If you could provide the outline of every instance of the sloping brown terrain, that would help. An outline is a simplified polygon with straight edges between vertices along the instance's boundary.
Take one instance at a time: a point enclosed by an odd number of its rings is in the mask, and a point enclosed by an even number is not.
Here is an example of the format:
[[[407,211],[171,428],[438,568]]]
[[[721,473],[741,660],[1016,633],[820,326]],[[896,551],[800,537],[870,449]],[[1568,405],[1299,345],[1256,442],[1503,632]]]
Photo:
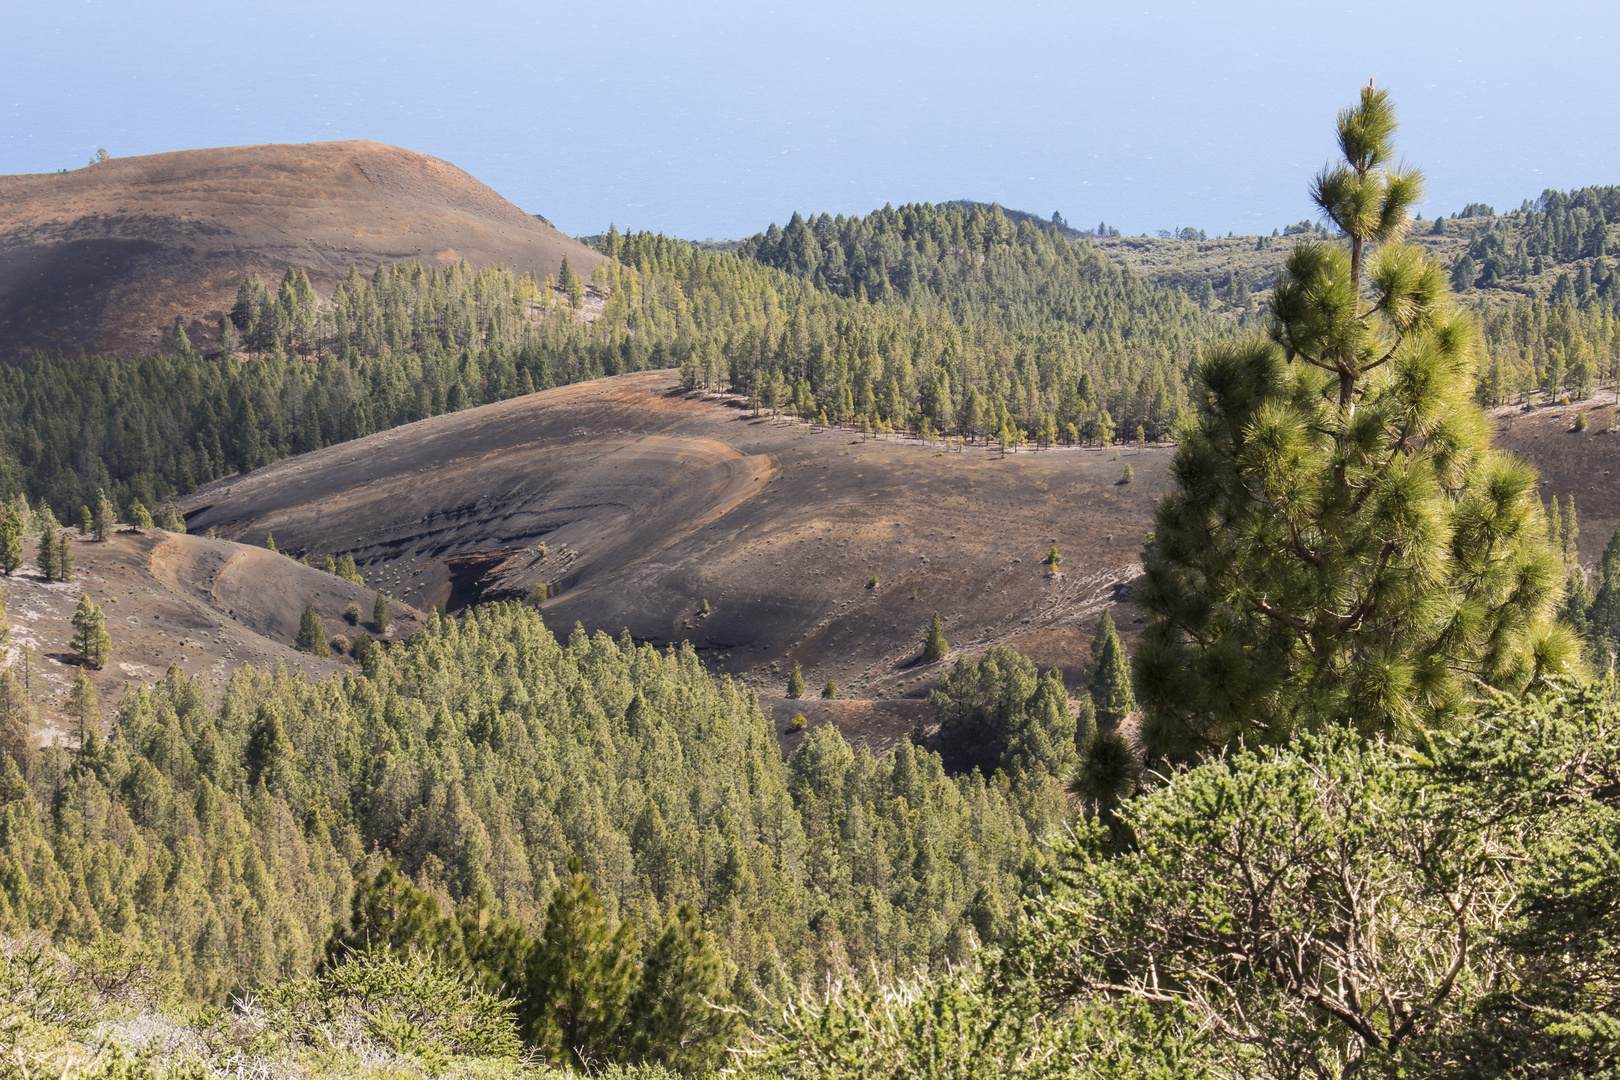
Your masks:
[[[882,748],[929,716],[924,697],[943,667],[919,663],[920,641],[932,611],[941,612],[955,657],[1010,643],[1080,688],[1096,615],[1109,603],[1124,602],[1116,616],[1130,636],[1140,619],[1126,601],[1153,508],[1166,489],[1170,448],[1056,449],[1001,455],[979,447],[953,453],[912,440],[879,440],[751,414],[732,402],[679,392],[674,373],[658,372],[579,384],[430,420],[285,461],[210,486],[182,501],[191,527],[259,546],[272,533],[283,548],[318,558],[351,551],[370,582],[420,609],[545,593],[546,621],[560,634],[580,626],[662,644],[689,639],[715,668],[754,686],[782,725],[797,711]],[[1606,435],[1614,408],[1609,399],[1563,408],[1498,412],[1497,444],[1532,460],[1543,471],[1543,491],[1575,496],[1582,513],[1582,557],[1595,560],[1620,515],[1612,473],[1620,467],[1620,432]],[[242,560],[240,584],[215,590],[243,607],[273,592]],[[781,696],[794,661],[801,666],[810,694],[795,702]],[[1053,542],[1063,555],[1060,574],[1051,574],[1042,559]],[[289,640],[297,610],[289,604],[277,635]],[[1579,408],[1590,416],[1586,433],[1571,431]],[[818,691],[830,679],[839,700],[821,702]],[[264,551],[266,566],[289,562]]]
[[[72,615],[83,593],[103,608],[111,641],[111,659],[102,669],[89,672],[100,697],[104,719],[111,718],[125,690],[160,678],[171,662],[218,692],[235,668],[247,662],[266,670],[282,664],[311,678],[327,676],[351,661],[338,654],[322,659],[292,650],[305,602],[313,602],[328,635],[353,639],[361,633],[391,641],[407,636],[423,624],[422,613],[400,602],[390,605],[390,630],[380,634],[370,624],[375,592],[266,550],[216,539],[153,531],[115,533],[106,543],[73,539],[76,570],[73,581],[46,583],[36,570],[32,544],[24,567],[5,580],[12,671],[26,678],[43,720],[43,740],[74,734],[62,706],[78,665],[70,647]],[[361,609],[360,625],[351,625],[343,616],[351,603]]]
[[[538,582],[556,594],[544,603],[548,624],[565,634],[576,624],[664,644],[689,638],[713,664],[769,694],[780,694],[796,660],[814,696],[831,679],[842,697],[907,703],[881,711],[880,743],[909,728],[940,666],[918,664],[922,634],[936,609],[959,656],[1005,641],[1064,671],[1077,686],[1097,615],[1133,577],[1152,508],[1164,490],[1167,449],[1057,449],[1001,455],[978,447],[954,454],[910,440],[876,440],[766,417],[678,391],[675,373],[660,371],[570,386],[426,421],[281,462],[203,489],[182,502],[191,528],[258,545],[271,533],[281,547],[317,557],[351,551],[368,579],[418,607],[527,596]],[[845,713],[852,706],[805,701],[781,709]],[[1065,557],[1056,576],[1042,562],[1054,541]],[[1135,467],[1135,482],[1121,483],[1125,464]]]
[[[304,269],[323,295],[354,265],[367,272],[383,263],[449,264],[458,260],[555,275],[565,254],[586,277],[602,257],[524,212],[460,169],[427,155],[367,141],[194,150],[109,160],[66,173],[0,176],[0,359],[16,359],[37,349],[130,356],[150,351],[180,319],[199,348],[214,339],[218,316],[230,307],[243,277],[256,271],[273,289],[288,266]]]
[[[1557,495],[1562,506],[1566,497],[1574,497],[1581,531],[1578,544],[1581,562],[1589,567],[1597,562],[1620,520],[1620,414],[1616,407],[1617,394],[1612,389],[1585,401],[1532,409],[1509,407],[1493,410],[1493,437],[1496,447],[1532,462],[1540,473],[1542,498]],[[1588,420],[1584,430],[1576,430],[1577,416],[1584,413]]]

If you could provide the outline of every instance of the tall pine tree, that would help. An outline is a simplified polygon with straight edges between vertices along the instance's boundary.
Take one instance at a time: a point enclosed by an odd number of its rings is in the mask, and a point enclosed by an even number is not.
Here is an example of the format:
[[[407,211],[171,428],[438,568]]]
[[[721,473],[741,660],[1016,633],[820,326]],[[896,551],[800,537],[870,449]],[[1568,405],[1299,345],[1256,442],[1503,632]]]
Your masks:
[[[1151,616],[1135,661],[1148,715],[1142,732],[1151,751],[1178,756],[1234,740],[1283,741],[1299,729],[1348,723],[1365,732],[1407,738],[1464,714],[1482,687],[1515,692],[1579,662],[1579,640],[1552,618],[1563,578],[1558,551],[1547,541],[1532,468],[1491,452],[1485,415],[1471,398],[1476,332],[1473,318],[1452,300],[1443,268],[1420,247],[1403,243],[1409,207],[1421,197],[1421,174],[1391,165],[1396,118],[1386,93],[1369,87],[1337,119],[1342,163],[1325,169],[1312,184],[1313,199],[1348,243],[1312,242],[1294,248],[1274,290],[1271,338],[1212,348],[1198,367],[1197,416],[1184,427],[1172,472],[1177,486],[1160,505],[1139,600]]]
[[[329,656],[330,649],[321,618],[316,611],[312,602],[307,602],[301,616],[300,628],[295,643],[295,649],[320,657]]]
[[[1088,687],[1095,710],[1095,721],[1115,727],[1137,708],[1128,657],[1116,629],[1110,609],[1105,609],[1100,618],[1091,645],[1092,664]]]
[[[685,1075],[702,1075],[717,1066],[726,1047],[743,1033],[740,1013],[728,1007],[723,967],[712,936],[703,929],[700,915],[691,904],[681,904],[646,957],[640,982],[630,1000],[626,1018],[629,1028],[626,1050],[627,1060],[659,1064]]]
[[[0,523],[0,572],[9,577],[13,573],[20,568],[24,561],[21,524],[15,513],[6,507],[0,507],[0,514],[4,515]]]
[[[101,608],[92,601],[87,594],[82,594],[72,619],[74,632],[70,645],[79,656],[83,664],[100,669],[106,662],[110,653],[110,636],[105,628],[105,618]]]
[[[522,1019],[528,1041],[546,1053],[551,1063],[585,1068],[588,1062],[617,1059],[619,1038],[625,1023],[625,1003],[634,986],[636,946],[633,925],[626,920],[613,929],[576,855],[569,862],[570,875],[551,895],[542,941],[531,951]]]

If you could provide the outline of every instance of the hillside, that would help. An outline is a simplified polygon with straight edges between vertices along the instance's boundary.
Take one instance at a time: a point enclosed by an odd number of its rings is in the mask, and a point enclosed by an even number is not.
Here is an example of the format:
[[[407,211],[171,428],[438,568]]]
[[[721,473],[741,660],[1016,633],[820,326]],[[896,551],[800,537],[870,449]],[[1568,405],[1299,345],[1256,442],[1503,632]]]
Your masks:
[[[1620,291],[1620,281],[1612,282],[1605,254],[1620,244],[1620,221],[1606,220],[1617,216],[1615,188],[1595,188],[1569,194],[1551,192],[1511,213],[1494,215],[1489,207],[1470,206],[1463,216],[1414,222],[1408,238],[1436,257],[1449,272],[1461,299],[1492,308],[1533,295],[1578,304],[1595,298],[1612,305]],[[1272,286],[1289,253],[1300,243],[1325,239],[1325,233],[1304,231],[1304,221],[1282,236],[1211,237],[1201,240],[1162,235],[1088,238],[1096,248],[1149,281],[1181,289],[1215,311],[1240,312]],[[1589,285],[1577,286],[1584,267]]]
[[[384,263],[503,265],[515,271],[555,276],[565,255],[586,275],[602,258],[512,204],[458,168],[420,153],[366,141],[192,150],[103,161],[68,173],[0,176],[0,359],[14,360],[37,349],[133,356],[152,350],[179,319],[197,344],[214,340],[214,325],[249,272],[269,279],[272,289],[288,266],[303,268],[323,295],[354,265],[367,272]]]
[[[544,606],[547,624],[564,635],[575,623],[660,644],[690,639],[717,670],[735,674],[768,695],[780,694],[795,660],[815,693],[830,679],[845,697],[889,700],[881,743],[909,729],[940,668],[917,664],[922,634],[937,609],[957,655],[1012,644],[1079,685],[1096,616],[1132,577],[1153,506],[1164,490],[1165,448],[1057,449],[1001,455],[978,446],[952,454],[914,440],[876,439],[753,414],[720,401],[681,393],[673,372],[656,372],[570,386],[421,422],[284,461],[204,488],[180,502],[191,528],[258,545],[271,533],[282,548],[316,557],[351,551],[367,579],[422,610],[442,602],[454,611],[478,599],[527,596],[538,582],[556,594]],[[1054,542],[1064,555],[1061,576],[1050,575],[1041,562]],[[1120,483],[1127,462],[1136,470],[1134,483]],[[852,706],[824,706],[844,717]]]
[[[71,540],[76,566],[72,582],[47,582],[36,572],[32,543],[25,566],[5,580],[11,669],[23,679],[42,717],[41,741],[75,736],[62,708],[78,663],[69,646],[74,609],[82,593],[102,607],[111,641],[110,661],[91,675],[105,717],[110,717],[126,689],[151,683],[173,665],[219,694],[237,667],[248,663],[266,671],[280,665],[314,679],[330,675],[348,662],[339,653],[323,659],[292,650],[305,602],[314,603],[328,634],[352,639],[362,632],[392,640],[408,636],[422,625],[422,614],[402,602],[391,605],[391,631],[378,636],[369,624],[375,592],[265,550],[201,536],[123,530],[103,542]],[[362,608],[362,626],[347,624],[343,613],[352,604]]]
[[[941,669],[916,663],[930,613],[940,611],[956,657],[1006,643],[1063,672],[1072,691],[1081,687],[1097,612],[1127,598],[1154,506],[1167,487],[1168,447],[1027,450],[1006,456],[977,446],[951,454],[913,439],[879,439],[751,413],[734,400],[681,392],[673,372],[656,372],[597,380],[418,422],[215,482],[180,502],[191,527],[257,546],[271,534],[282,548],[311,558],[351,551],[368,581],[419,609],[527,596],[543,585],[545,621],[559,634],[579,625],[662,645],[690,639],[711,665],[758,689],[781,722],[798,712],[835,722],[852,737],[884,747],[928,715],[924,699]],[[1543,494],[1573,495],[1582,514],[1581,557],[1594,561],[1620,516],[1610,473],[1620,468],[1620,439],[1608,433],[1613,395],[1566,408],[1496,412],[1497,444],[1532,461],[1543,472]],[[811,698],[791,703],[780,697],[794,661],[803,668]],[[1064,555],[1061,576],[1048,574],[1042,560],[1053,542]],[[1593,419],[1586,433],[1572,432],[1574,412],[1584,408]],[[831,679],[843,700],[823,702],[814,696]],[[1129,610],[1118,618],[1129,636],[1138,617]],[[1126,463],[1136,478],[1120,483]]]

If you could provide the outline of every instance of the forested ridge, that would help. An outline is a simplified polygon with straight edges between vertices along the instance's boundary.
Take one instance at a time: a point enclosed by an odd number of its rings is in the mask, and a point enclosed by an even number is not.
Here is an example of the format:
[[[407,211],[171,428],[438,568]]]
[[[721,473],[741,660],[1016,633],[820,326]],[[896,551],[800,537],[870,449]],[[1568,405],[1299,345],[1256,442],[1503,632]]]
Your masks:
[[[996,208],[914,210],[854,232],[858,266],[883,267],[894,244],[925,255],[894,258],[894,284],[873,301],[854,296],[864,284],[809,279],[745,253],[716,253],[661,236],[608,234],[598,244],[616,259],[586,282],[565,267],[563,280],[539,282],[495,268],[388,266],[367,277],[352,271],[328,299],[317,296],[303,272],[290,268],[277,288],[250,278],[221,327],[222,357],[204,358],[179,331],[167,353],[133,363],[97,358],[40,357],[0,373],[0,483],[67,514],[103,489],[122,506],[135,498],[149,505],[223,475],[421,418],[602,375],[679,366],[690,384],[736,391],[765,407],[877,429],[923,430],[970,439],[1109,441],[1117,437],[1164,438],[1186,405],[1185,375],[1198,339],[1223,332],[1223,323],[1174,291],[1145,284],[1084,247],[1027,223],[1012,227]]]
[[[419,419],[601,375],[678,366],[687,384],[744,393],[757,406],[826,422],[1003,443],[1165,439],[1188,407],[1188,380],[1200,346],[1258,327],[1264,310],[1237,284],[1199,298],[1121,268],[1089,241],[1026,218],[1014,224],[997,206],[922,204],[855,217],[798,216],[723,253],[657,235],[608,233],[591,241],[616,260],[585,281],[567,268],[559,282],[493,268],[386,266],[367,277],[352,271],[329,298],[317,296],[303,272],[290,267],[278,287],[250,278],[220,328],[223,353],[204,358],[178,331],[169,350],[141,361],[41,356],[0,372],[0,486],[70,514],[102,489],[121,506],[135,499],[150,507],[217,477]],[[1481,307],[1487,357],[1480,367],[1480,400],[1498,404],[1529,391],[1579,395],[1620,372],[1612,278],[1600,246],[1613,189],[1588,189],[1569,197],[1548,193],[1535,208],[1494,219],[1472,244],[1515,230],[1524,250],[1589,253],[1574,284]]]

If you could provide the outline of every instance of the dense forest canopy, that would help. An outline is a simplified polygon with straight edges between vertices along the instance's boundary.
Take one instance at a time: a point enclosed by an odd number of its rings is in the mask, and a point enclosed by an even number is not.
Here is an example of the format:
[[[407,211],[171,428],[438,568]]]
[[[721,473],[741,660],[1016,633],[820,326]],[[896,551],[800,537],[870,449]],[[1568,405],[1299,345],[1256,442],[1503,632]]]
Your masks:
[[[110,932],[148,945],[196,999],[220,1001],[231,990],[314,969],[335,922],[346,922],[352,885],[383,852],[445,903],[537,928],[572,855],[578,854],[609,915],[653,929],[683,903],[701,910],[718,939],[728,980],[775,982],[879,970],[903,973],[967,961],[979,943],[1005,933],[1023,887],[1045,871],[1044,836],[1065,814],[1057,779],[1038,766],[986,778],[946,775],[936,754],[906,746],[884,759],[847,746],[834,727],[817,728],[785,762],[753,695],[710,677],[689,648],[666,652],[580,632],[558,643],[531,608],[501,604],[471,609],[463,620],[434,616],[427,629],[396,649],[367,652],[363,671],[320,682],[242,667],[218,704],[177,671],[126,698],[110,735],[75,754],[59,748],[0,760],[0,933],[46,932],[67,943]]]

